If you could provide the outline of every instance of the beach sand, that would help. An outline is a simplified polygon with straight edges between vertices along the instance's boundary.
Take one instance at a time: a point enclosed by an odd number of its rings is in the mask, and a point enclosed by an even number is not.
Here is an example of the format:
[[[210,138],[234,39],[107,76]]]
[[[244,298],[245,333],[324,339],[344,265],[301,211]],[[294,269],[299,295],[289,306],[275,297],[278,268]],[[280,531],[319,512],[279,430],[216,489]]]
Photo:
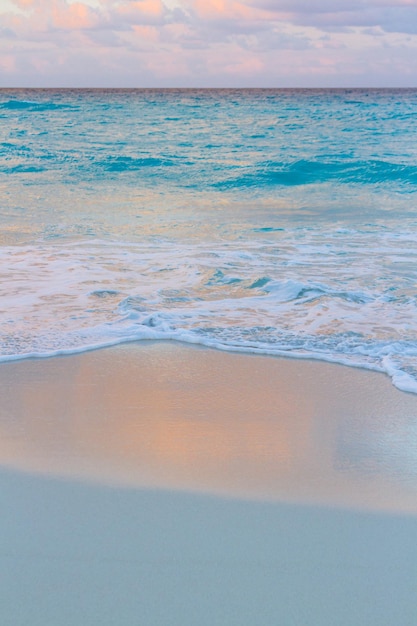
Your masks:
[[[0,519],[0,614],[6,626],[133,626],[302,625],[323,626],[416,626],[417,617],[417,396],[398,391],[384,375],[325,363],[226,353],[168,342],[132,344],[71,356],[0,364],[0,489],[2,508]]]

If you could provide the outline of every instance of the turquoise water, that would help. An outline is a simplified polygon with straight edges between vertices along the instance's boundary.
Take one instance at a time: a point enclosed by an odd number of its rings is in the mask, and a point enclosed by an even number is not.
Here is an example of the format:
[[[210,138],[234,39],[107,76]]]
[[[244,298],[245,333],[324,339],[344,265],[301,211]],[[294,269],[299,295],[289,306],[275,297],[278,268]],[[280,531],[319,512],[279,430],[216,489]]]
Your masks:
[[[332,361],[388,373],[398,388],[417,393],[417,90],[0,90],[0,293],[0,360],[76,352],[121,342],[153,338],[192,342],[223,349]]]

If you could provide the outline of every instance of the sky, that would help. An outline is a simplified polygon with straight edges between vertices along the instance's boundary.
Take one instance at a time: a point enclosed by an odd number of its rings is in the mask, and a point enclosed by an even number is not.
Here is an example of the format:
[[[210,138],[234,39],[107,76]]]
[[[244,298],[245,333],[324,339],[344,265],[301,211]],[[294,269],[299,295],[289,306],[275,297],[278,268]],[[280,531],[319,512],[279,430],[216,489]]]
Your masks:
[[[417,87],[417,0],[0,0],[0,87],[341,87]]]

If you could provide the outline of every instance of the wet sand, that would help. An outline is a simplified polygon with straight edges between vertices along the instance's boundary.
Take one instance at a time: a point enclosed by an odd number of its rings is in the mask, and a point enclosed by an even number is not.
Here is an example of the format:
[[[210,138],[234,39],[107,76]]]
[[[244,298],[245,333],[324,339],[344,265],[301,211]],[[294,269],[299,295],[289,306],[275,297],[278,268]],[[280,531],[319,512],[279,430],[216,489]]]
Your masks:
[[[399,392],[384,375],[322,363],[232,354],[166,342],[129,345],[68,357],[0,364],[0,489],[3,511],[0,521],[1,586],[0,605],[4,623],[19,625],[194,625],[312,624],[316,626],[415,625],[417,616],[417,396]]]

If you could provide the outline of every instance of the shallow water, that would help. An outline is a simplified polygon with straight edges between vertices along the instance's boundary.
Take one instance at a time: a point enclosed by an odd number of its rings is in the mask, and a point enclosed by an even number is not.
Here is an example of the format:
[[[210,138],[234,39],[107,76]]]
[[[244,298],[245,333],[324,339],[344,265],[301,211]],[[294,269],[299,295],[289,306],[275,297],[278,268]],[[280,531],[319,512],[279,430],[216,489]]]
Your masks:
[[[0,277],[0,356],[1,360],[74,352],[126,341],[146,339],[173,339],[225,349],[326,360],[387,372],[399,389],[417,392],[416,220],[415,203],[417,184],[417,90],[1,90],[0,95]]]

